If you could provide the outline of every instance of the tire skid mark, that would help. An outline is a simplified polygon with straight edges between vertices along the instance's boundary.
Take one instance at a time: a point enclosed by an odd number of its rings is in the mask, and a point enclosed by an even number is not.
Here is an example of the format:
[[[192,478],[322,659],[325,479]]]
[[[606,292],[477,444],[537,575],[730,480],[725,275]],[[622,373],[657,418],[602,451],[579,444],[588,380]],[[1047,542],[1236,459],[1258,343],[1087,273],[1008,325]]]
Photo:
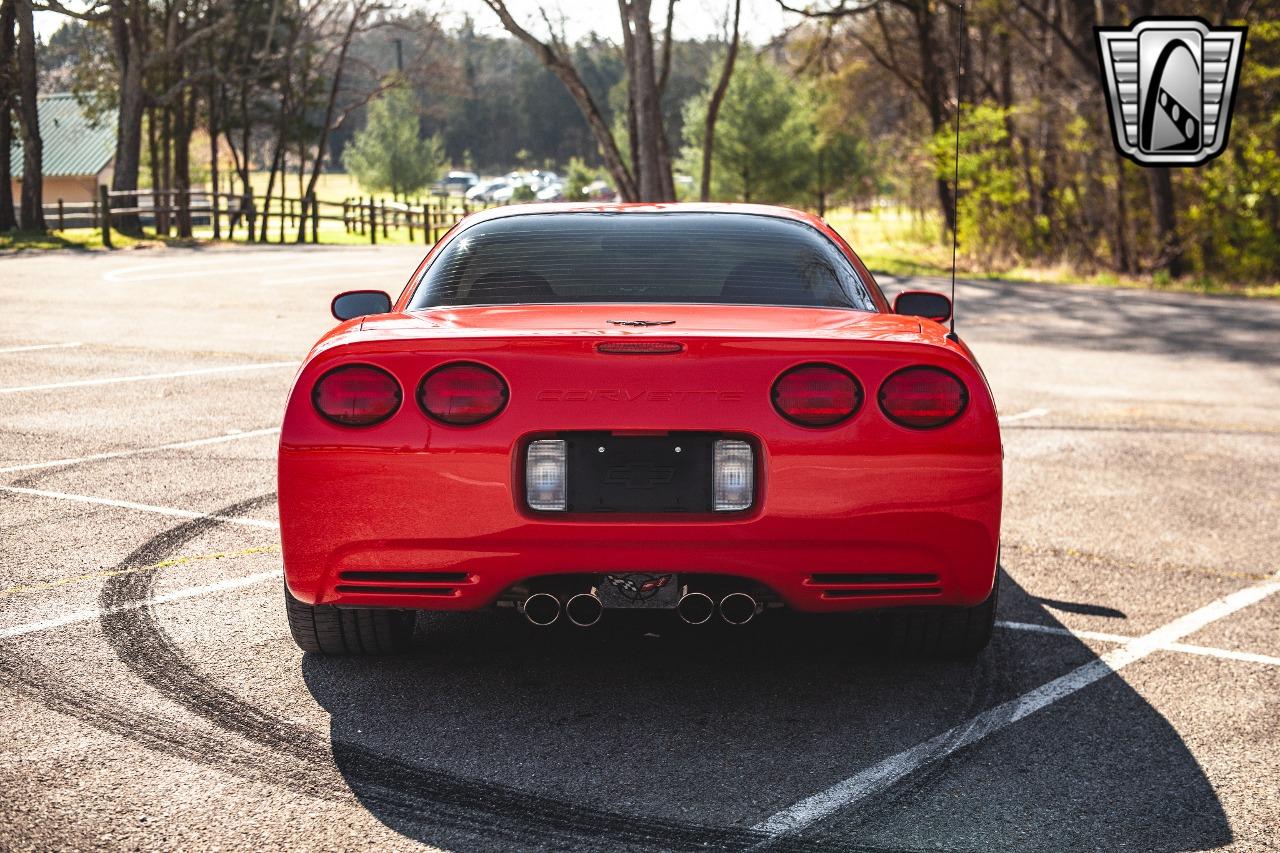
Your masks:
[[[65,679],[28,660],[17,660],[15,655],[0,655],[0,672],[4,677],[6,688],[35,701],[53,712],[67,716],[107,733],[130,741],[150,750],[243,778],[283,787],[318,798],[337,799],[330,792],[313,785],[290,784],[293,780],[281,779],[276,771],[263,766],[258,753],[244,750],[227,738],[214,736],[184,725],[179,721],[162,715],[132,709],[94,692],[67,688]]]
[[[845,832],[855,832],[871,826],[878,821],[908,808],[934,791],[936,786],[961,763],[966,760],[969,753],[962,749],[950,753],[943,759],[917,769],[897,784],[877,796],[841,810],[843,828]],[[1014,662],[1001,660],[999,644],[993,641],[985,652],[973,665],[973,682],[974,688],[966,707],[956,712],[957,719],[969,719],[997,703],[999,696],[1017,692],[1017,679],[1012,675]],[[962,738],[963,733],[958,731],[945,742],[949,746]],[[766,844],[759,846],[761,850],[787,849]],[[800,837],[816,838],[821,836],[805,831]]]
[[[95,691],[77,689],[35,662],[12,653],[0,654],[0,671],[11,688],[52,710],[155,751],[241,777],[289,788],[297,792],[324,799],[349,799],[349,793],[340,790],[338,785],[320,786],[302,776],[280,776],[277,770],[264,766],[259,753],[247,751],[227,738],[218,737],[165,715],[132,708]],[[136,566],[138,561],[162,562],[183,545],[218,523],[210,519],[197,519],[177,525],[154,537],[119,563],[118,568]],[[274,493],[229,506],[224,512],[232,513],[247,511],[274,500]]]
[[[611,849],[748,850],[764,842],[773,851],[860,853],[926,853],[930,851],[864,846],[847,838],[811,831],[800,837],[772,839],[747,828],[713,826],[606,811],[489,782],[465,779],[449,772],[416,766],[356,744],[333,740],[259,710],[201,675],[156,619],[152,606],[104,615],[100,624],[119,660],[160,694],[226,735],[172,716],[135,707],[96,691],[77,688],[43,666],[13,653],[0,652],[0,670],[10,688],[51,710],[155,752],[242,778],[336,804],[353,805],[353,791],[377,818],[398,820],[430,830],[446,828],[488,843],[505,842],[521,847],[599,849],[603,840]],[[201,518],[181,523],[154,536],[119,563],[120,568],[162,563],[189,541],[222,523],[215,518]],[[152,595],[158,568],[109,577],[99,600],[104,608],[146,601]],[[247,512],[275,500],[274,493],[231,504],[214,514],[226,517]]]
[[[532,838],[592,848],[604,838],[621,845],[672,850],[746,850],[768,839],[764,834],[745,828],[717,827],[660,818],[622,814],[519,790],[502,784],[460,778],[453,773],[413,765],[353,743],[329,740],[313,731],[265,713],[202,676],[156,619],[154,608],[144,607],[103,615],[102,626],[109,643],[126,666],[160,694],[216,726],[264,748],[285,761],[273,767],[258,754],[237,761],[232,771],[244,776],[246,771],[323,799],[349,800],[353,788],[364,801],[376,805],[378,817],[391,817],[426,826],[446,826],[493,840],[500,837],[526,846]],[[222,522],[209,518],[183,523],[153,538],[126,558],[124,564],[159,563],[196,534]],[[99,601],[103,610],[144,601],[152,596],[156,570],[109,577]],[[782,851],[839,850],[860,853],[874,849],[850,843],[847,839],[815,836],[778,840],[769,846]],[[227,516],[248,511],[276,498],[271,494],[232,505],[212,515]],[[329,785],[312,777],[317,767],[331,767],[336,759],[346,779],[333,778]]]

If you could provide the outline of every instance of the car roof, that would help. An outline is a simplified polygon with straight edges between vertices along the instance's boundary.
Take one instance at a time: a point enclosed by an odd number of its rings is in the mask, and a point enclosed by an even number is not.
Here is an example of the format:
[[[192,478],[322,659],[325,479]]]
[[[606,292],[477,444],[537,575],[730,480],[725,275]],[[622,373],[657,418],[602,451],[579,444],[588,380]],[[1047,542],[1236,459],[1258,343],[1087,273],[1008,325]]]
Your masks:
[[[759,215],[807,223],[825,233],[831,233],[828,225],[819,218],[807,212],[781,206],[746,203],[713,203],[691,202],[649,203],[583,202],[557,202],[553,203],[531,203],[498,207],[479,212],[468,217],[467,225],[483,221],[520,216],[572,213],[593,213],[616,214],[643,213],[655,214],[670,213],[725,213]]]
[[[807,212],[782,206],[746,203],[706,203],[702,202],[634,203],[561,201],[557,202],[539,202],[504,205],[476,212],[463,218],[450,233],[454,235],[482,222],[522,216],[586,213],[611,214],[663,214],[696,213],[757,215],[793,221],[811,226],[836,244],[849,257],[859,274],[868,285],[881,311],[889,311],[888,304],[874,277],[857,254],[841,235],[820,218]],[[414,289],[425,269],[450,240],[442,240],[436,242],[424,258],[401,297],[405,299]]]

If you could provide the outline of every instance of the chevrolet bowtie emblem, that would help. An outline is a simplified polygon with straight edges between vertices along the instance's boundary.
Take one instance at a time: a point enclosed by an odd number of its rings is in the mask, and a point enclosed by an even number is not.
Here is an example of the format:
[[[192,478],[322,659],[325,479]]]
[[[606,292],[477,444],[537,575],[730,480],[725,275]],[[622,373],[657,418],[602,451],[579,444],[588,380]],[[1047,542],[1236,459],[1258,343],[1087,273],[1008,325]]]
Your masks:
[[[1115,144],[1120,153],[1144,166],[1198,166],[1218,156],[1225,147],[1239,77],[1246,27],[1212,27],[1199,18],[1143,18],[1128,27],[1097,27],[1095,33]]]

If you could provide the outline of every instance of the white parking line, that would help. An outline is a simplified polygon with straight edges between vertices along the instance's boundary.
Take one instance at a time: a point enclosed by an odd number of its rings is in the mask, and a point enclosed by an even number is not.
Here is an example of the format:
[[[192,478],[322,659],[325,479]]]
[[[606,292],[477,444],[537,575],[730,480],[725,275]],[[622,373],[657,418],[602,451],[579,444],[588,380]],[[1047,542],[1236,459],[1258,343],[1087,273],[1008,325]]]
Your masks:
[[[1162,647],[1163,650],[1276,666],[1280,666],[1280,657],[1184,643],[1171,643]],[[1092,631],[1076,631],[1064,627],[1040,625],[1030,623],[1008,622],[996,622],[997,627],[1012,630],[1025,631],[1117,643],[1126,643],[1136,638],[1131,636]]]
[[[187,377],[201,375],[272,369],[288,367],[297,367],[297,362],[288,361],[235,365],[151,374],[79,380],[58,383],[0,388],[0,394],[53,390],[69,388]]]
[[[81,346],[82,342],[69,342],[62,343],[14,346],[0,348],[0,354],[14,353],[52,349],[73,348]]]
[[[0,474],[44,469],[163,451],[188,448],[275,434],[279,432],[279,428],[273,427],[206,438],[147,447],[99,453],[81,457],[69,458],[33,463],[27,463],[0,468]]]
[[[147,599],[104,609],[74,611],[51,619],[0,629],[0,640],[3,640],[77,623],[95,621],[105,615],[149,607],[153,605],[185,599],[207,594],[242,588],[268,580],[281,578],[282,573],[279,569],[253,575],[230,579],[207,585],[186,588]]]
[[[958,750],[973,744],[1042,709],[1222,618],[1260,601],[1280,590],[1280,574],[1271,579],[1228,595],[1116,648],[1064,675],[977,715],[920,744],[888,757],[856,774],[771,816],[752,828],[775,839],[801,831],[814,823],[891,786],[921,767],[938,761]],[[756,846],[768,846],[768,840]]]
[[[120,508],[190,519],[209,519],[227,523],[275,530],[279,527],[277,522],[250,518],[215,515],[174,508],[157,506],[92,496],[78,495],[12,486],[0,486],[0,491],[59,500]]]
[[[325,260],[298,261],[297,254],[280,256],[268,253],[250,263],[230,263],[206,260],[201,262],[178,261],[167,265],[152,264],[138,265],[107,271],[102,274],[102,281],[120,284],[210,276],[220,276],[230,273],[269,273],[273,271],[293,271],[303,269],[329,269],[346,266],[364,269],[395,268],[406,268],[406,262],[387,259],[369,259],[367,251],[359,251],[360,257],[330,255]]]
[[[1050,413],[1050,410],[1045,408],[1035,408],[1015,414],[1006,416],[1000,416],[998,419],[1001,424],[1042,417]]]
[[[301,284],[307,284],[319,281],[327,281],[351,279],[360,279],[369,280],[371,276],[377,274],[378,267],[364,267],[359,270],[347,272],[318,272],[303,276],[289,276],[267,277],[260,280],[259,284],[266,286]],[[402,286],[397,278],[395,286],[396,291]],[[405,265],[401,264],[396,266],[403,269]],[[387,266],[388,270],[393,268]]]

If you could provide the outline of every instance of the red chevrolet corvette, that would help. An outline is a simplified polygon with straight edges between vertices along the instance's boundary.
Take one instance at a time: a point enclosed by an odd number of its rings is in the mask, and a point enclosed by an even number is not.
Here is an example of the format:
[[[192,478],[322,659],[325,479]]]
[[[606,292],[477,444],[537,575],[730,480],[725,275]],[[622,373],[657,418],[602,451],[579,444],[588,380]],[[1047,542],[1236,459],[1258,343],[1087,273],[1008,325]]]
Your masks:
[[[901,294],[891,307],[855,253],[821,219],[766,205],[665,205],[528,205],[493,210],[465,219],[431,250],[396,301],[376,290],[342,294],[332,304],[340,323],[316,344],[297,375],[286,410],[279,450],[279,497],[289,625],[301,649],[326,653],[385,653],[408,646],[417,610],[514,609],[534,624],[591,626],[618,609],[664,610],[693,625],[719,619],[738,626],[780,607],[802,612],[877,611],[897,648],[953,657],[977,654],[989,640],[995,611],[1003,452],[991,393],[970,350],[942,326],[952,308],[945,296],[918,291]]]

